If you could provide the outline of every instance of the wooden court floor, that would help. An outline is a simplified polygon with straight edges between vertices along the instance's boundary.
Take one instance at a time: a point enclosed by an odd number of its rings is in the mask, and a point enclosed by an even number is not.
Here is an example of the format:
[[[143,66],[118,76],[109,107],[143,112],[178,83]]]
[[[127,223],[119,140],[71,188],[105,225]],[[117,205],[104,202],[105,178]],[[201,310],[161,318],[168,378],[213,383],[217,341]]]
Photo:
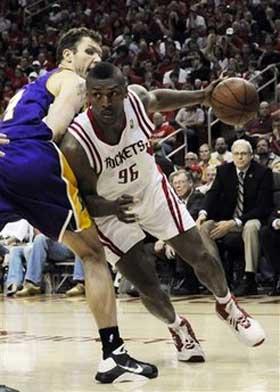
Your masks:
[[[280,330],[279,315],[280,297],[271,297],[259,296],[241,299],[241,304],[262,323],[266,330],[268,338],[265,344],[257,348],[247,348],[238,342],[226,325],[219,320],[214,312],[214,303],[212,297],[202,296],[184,297],[172,299],[178,312],[188,317],[207,355],[207,361],[203,364],[189,364],[177,362],[175,350],[166,327],[147,312],[138,299],[122,298],[118,300],[119,323],[122,333],[131,354],[140,359],[152,362],[158,366],[160,374],[159,378],[143,383],[129,383],[110,385],[102,385],[94,383],[93,378],[100,356],[100,344],[97,340],[98,334],[84,298],[68,299],[63,296],[39,296],[28,299],[14,299],[0,298],[0,384],[5,384],[24,392],[99,392],[103,391],[146,392],[280,392],[279,375]]]

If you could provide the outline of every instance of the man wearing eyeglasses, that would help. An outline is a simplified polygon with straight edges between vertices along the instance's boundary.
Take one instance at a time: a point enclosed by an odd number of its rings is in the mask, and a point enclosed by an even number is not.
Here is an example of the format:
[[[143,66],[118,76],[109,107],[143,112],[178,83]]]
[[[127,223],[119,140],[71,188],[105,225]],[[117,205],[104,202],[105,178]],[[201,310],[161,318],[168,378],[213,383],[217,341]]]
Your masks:
[[[235,290],[235,295],[240,296],[257,294],[257,287],[255,276],[258,267],[259,251],[260,247],[259,242],[259,231],[262,223],[267,219],[272,208],[272,173],[270,169],[262,166],[252,159],[253,155],[252,147],[249,142],[242,140],[236,140],[232,146],[233,162],[222,165],[218,167],[216,177],[212,186],[206,196],[203,210],[201,210],[197,222],[199,228],[203,239],[209,251],[216,259],[220,259],[219,252],[216,241],[222,239],[224,244],[229,244],[232,240],[236,240],[236,233],[239,233],[242,238],[244,245],[245,273],[241,282]]]

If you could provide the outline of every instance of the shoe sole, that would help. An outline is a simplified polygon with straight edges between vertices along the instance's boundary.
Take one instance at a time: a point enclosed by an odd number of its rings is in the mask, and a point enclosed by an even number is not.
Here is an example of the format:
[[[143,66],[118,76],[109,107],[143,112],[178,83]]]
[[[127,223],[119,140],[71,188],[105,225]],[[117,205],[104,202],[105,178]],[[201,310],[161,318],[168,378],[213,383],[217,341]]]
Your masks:
[[[124,373],[117,376],[113,381],[111,377],[106,377],[106,375],[98,373],[97,374],[94,379],[97,383],[106,384],[111,384],[127,382],[146,381],[150,379],[156,378],[158,376],[158,372],[155,373],[149,376],[149,377],[131,372],[124,372]]]
[[[261,341],[252,346],[253,347],[257,347],[261,345],[265,340],[265,339],[264,337]]]
[[[197,363],[201,363],[205,362],[205,358],[204,357],[200,355],[196,355],[192,356],[188,359],[180,358],[180,356],[178,353],[177,357],[178,361],[182,362]]]

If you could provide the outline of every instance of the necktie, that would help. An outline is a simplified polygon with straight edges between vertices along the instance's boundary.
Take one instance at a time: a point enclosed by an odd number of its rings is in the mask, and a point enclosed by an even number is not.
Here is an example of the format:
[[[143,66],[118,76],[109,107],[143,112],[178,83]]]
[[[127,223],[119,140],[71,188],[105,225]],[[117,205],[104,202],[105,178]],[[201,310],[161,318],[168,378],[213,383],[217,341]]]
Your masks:
[[[240,172],[238,175],[238,187],[237,202],[235,210],[234,215],[235,218],[239,218],[241,217],[243,213],[244,201],[244,172]]]

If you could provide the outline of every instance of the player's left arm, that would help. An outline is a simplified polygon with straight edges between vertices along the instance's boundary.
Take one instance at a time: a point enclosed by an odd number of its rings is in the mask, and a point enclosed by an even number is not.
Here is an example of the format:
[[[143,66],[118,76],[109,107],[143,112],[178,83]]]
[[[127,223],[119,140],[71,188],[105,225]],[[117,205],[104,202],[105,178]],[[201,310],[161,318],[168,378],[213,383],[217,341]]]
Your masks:
[[[112,215],[116,215],[118,219],[126,223],[132,223],[137,220],[137,216],[132,212],[130,210],[133,206],[135,202],[133,196],[127,195],[123,195],[115,200],[108,200],[97,194],[97,186],[98,176],[94,169],[90,165],[88,158],[84,150],[80,144],[75,138],[75,137],[68,132],[63,138],[59,146],[68,163],[73,171],[78,183],[78,188],[83,200],[85,203],[90,215],[93,217],[100,217]]]
[[[159,111],[170,111],[178,109],[187,106],[191,106],[201,104],[206,106],[210,106],[211,95],[213,91],[216,86],[221,80],[217,80],[209,84],[205,89],[201,90],[194,91],[190,91],[166,89],[157,89],[152,91],[148,91],[143,87],[139,85],[133,85],[129,86],[138,96],[144,104],[145,108],[149,113]]]

